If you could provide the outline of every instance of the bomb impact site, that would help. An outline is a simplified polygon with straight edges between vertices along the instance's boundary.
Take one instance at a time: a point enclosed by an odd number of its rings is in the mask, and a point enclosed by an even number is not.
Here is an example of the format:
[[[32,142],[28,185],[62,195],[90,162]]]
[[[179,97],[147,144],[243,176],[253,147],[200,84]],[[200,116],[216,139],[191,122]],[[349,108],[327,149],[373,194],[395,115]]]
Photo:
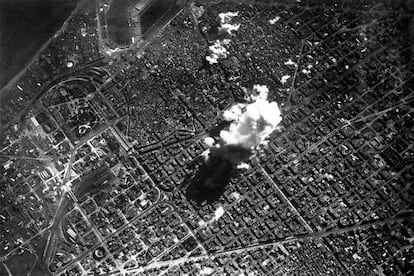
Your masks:
[[[78,0],[75,8],[59,29],[39,50],[27,66],[0,90],[0,275],[56,276],[101,275],[137,276],[142,275],[258,275],[414,275],[414,10],[414,1],[404,0]]]

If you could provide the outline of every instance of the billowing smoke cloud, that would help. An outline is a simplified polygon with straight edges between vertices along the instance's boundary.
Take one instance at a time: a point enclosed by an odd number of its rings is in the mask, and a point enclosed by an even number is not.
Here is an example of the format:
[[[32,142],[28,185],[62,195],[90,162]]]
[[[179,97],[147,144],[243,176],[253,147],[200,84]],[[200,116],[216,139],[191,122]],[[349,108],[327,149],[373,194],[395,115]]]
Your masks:
[[[209,148],[200,155],[203,161],[197,172],[191,180],[190,184],[186,190],[186,195],[189,200],[198,203],[205,201],[209,202],[213,202],[220,198],[226,187],[229,183],[236,169],[249,169],[247,162],[251,156],[259,152],[261,146],[265,144],[270,134],[275,130],[282,119],[280,111],[277,102],[269,102],[267,98],[269,90],[266,86],[260,85],[254,85],[251,96],[246,99],[248,103],[239,103],[234,105],[223,113],[223,118],[231,123],[226,129],[222,130],[213,137],[205,137],[204,142]],[[218,209],[215,213],[215,218],[218,219],[224,213],[222,209]]]
[[[220,131],[217,143],[212,137],[206,137],[204,141],[210,148],[205,154],[206,159],[213,154],[222,156],[221,157],[239,168],[247,168],[245,161],[263,145],[267,143],[267,139],[272,132],[276,130],[282,119],[280,110],[276,102],[269,102],[267,98],[269,91],[267,87],[263,85],[254,85],[253,90],[254,94],[248,98],[248,103],[239,103],[234,105],[223,113],[223,118],[231,123],[228,129]]]
[[[218,63],[218,59],[227,58],[228,52],[225,46],[229,44],[230,40],[226,38],[223,39],[219,39],[215,40],[214,44],[209,46],[208,50],[209,54],[206,58],[209,64],[213,64]],[[238,16],[238,12],[228,12],[224,13],[220,13],[218,17],[220,22],[219,32],[223,34],[229,38],[233,33],[233,32],[238,30],[241,24],[232,24],[231,22],[233,17]]]
[[[227,42],[227,40],[216,40],[214,44],[210,46],[209,45],[209,49],[210,55],[206,57],[206,60],[210,63],[208,64],[213,64],[218,63],[218,60],[222,58],[226,58],[228,54],[228,52],[226,48],[224,46]]]
[[[231,22],[233,18],[234,17],[238,16],[239,12],[228,12],[224,13],[220,13],[218,16],[220,21],[220,26],[219,31],[224,32],[230,35],[231,35],[233,31],[237,31],[239,29],[240,25],[241,24],[232,24]]]
[[[221,32],[225,32],[229,34],[230,35],[234,34],[231,32],[236,31],[239,29],[240,25],[241,24],[235,24],[225,23],[224,25],[223,23],[219,29]]]
[[[266,142],[266,138],[274,131],[282,119],[280,111],[277,102],[268,102],[267,97],[269,92],[267,86],[256,85],[252,88],[260,94],[250,97],[253,101],[247,104],[237,104],[233,106],[223,114],[224,119],[232,122],[228,130],[222,130],[220,133],[220,137],[225,145],[241,145],[242,147],[254,150],[260,145]]]
[[[223,24],[230,23],[233,17],[234,17],[238,16],[239,12],[238,11],[236,12],[232,12],[220,13],[218,16],[221,24]]]

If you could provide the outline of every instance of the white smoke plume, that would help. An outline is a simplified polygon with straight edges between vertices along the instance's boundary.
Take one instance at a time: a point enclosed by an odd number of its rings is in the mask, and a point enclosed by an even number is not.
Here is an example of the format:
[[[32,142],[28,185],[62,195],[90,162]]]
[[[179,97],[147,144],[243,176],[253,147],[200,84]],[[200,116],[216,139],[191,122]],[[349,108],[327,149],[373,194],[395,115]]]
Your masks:
[[[214,44],[210,46],[209,45],[209,49],[210,55],[206,57],[206,60],[211,64],[218,63],[218,59],[222,58],[226,58],[228,53],[226,48],[224,47],[225,41],[216,40]]]
[[[268,136],[275,130],[282,119],[280,110],[276,102],[270,102],[266,99],[269,91],[267,87],[262,85],[256,85],[252,88],[259,94],[251,97],[252,102],[247,104],[237,104],[233,106],[223,114],[224,119],[232,122],[228,130],[222,130],[220,133],[220,137],[225,145],[240,145],[246,148],[254,150],[260,145],[265,143]]]
[[[219,29],[221,32],[225,32],[229,34],[230,35],[234,34],[231,32],[236,31],[239,29],[240,25],[241,24],[235,24],[225,23],[224,25],[223,23]]]
[[[210,137],[206,137],[205,139],[204,137],[204,143],[209,147],[213,147],[215,143],[215,142],[214,138]]]
[[[240,25],[241,24],[231,24],[232,18],[238,16],[239,12],[227,12],[225,13],[220,13],[218,16],[220,21],[220,25],[219,29],[221,32],[225,32],[231,35],[233,31],[237,31],[239,29]]]
[[[236,166],[237,170],[238,169],[248,170],[250,167],[250,165],[244,162],[241,163]]]
[[[225,46],[230,43],[230,39],[220,39],[215,41],[213,45],[210,45],[208,50],[209,54],[206,58],[209,64],[213,64],[218,63],[218,59],[227,58],[228,52]],[[234,31],[238,30],[241,24],[231,24],[232,17],[238,16],[238,12],[227,12],[225,13],[221,13],[218,15],[220,23],[219,31],[228,35],[232,35]]]
[[[239,103],[234,105],[229,109],[223,112],[223,118],[231,123],[228,129],[220,131],[219,136],[219,141],[216,143],[214,139],[210,137],[205,138],[205,143],[217,153],[223,156],[233,164],[237,165],[239,169],[247,169],[248,165],[244,163],[247,154],[239,154],[241,149],[247,150],[253,153],[257,151],[261,145],[266,144],[267,139],[272,132],[276,130],[282,119],[281,113],[277,102],[269,102],[267,98],[269,91],[267,87],[263,85],[254,85],[253,90],[256,93],[248,98],[249,103]]]
[[[214,218],[213,216],[212,220],[216,221],[221,217],[224,215],[225,211],[223,207],[221,206],[220,206],[215,210],[214,214]]]
[[[231,12],[221,13],[218,15],[220,22],[220,24],[224,24],[229,23],[231,22],[232,18],[238,16],[239,12],[238,11],[236,12]]]

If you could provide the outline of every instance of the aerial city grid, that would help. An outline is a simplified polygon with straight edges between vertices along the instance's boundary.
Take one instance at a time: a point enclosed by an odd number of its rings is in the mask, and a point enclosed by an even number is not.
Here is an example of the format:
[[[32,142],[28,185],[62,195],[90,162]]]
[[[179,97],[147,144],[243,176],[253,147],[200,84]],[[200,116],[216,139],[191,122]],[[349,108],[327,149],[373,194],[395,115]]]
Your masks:
[[[0,275],[26,276],[113,275],[127,276],[150,275],[258,275],[414,275],[414,1],[394,0],[112,0],[81,0],[66,21],[23,70],[0,90]]]

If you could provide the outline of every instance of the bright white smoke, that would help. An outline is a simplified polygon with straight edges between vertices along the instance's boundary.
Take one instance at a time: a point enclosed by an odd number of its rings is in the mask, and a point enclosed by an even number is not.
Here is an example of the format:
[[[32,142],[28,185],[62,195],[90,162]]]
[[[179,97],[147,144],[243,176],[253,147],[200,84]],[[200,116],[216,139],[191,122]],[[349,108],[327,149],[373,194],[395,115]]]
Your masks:
[[[206,60],[211,64],[217,63],[219,58],[226,58],[228,53],[226,48],[224,47],[225,41],[216,40],[214,44],[210,46],[209,45],[209,49],[210,55],[206,57]]]
[[[260,146],[266,144],[267,139],[272,132],[276,130],[282,119],[280,110],[276,102],[269,102],[267,98],[269,90],[265,85],[254,85],[253,90],[256,93],[248,98],[249,103],[239,103],[234,105],[229,109],[223,112],[223,118],[231,123],[228,129],[220,131],[218,141],[211,137],[205,137],[204,142],[209,148],[201,154],[204,160],[208,161],[212,153],[219,155],[226,160],[235,165],[239,169],[248,169],[249,165],[245,163],[251,154],[260,150]]]
[[[234,105],[228,110],[223,113],[224,119],[232,122],[228,130],[222,130],[220,133],[220,138],[225,145],[239,145],[245,148],[254,150],[260,145],[265,143],[269,135],[275,130],[282,119],[280,110],[276,102],[269,102],[267,98],[269,90],[266,86],[260,85],[254,85],[253,89],[259,94],[250,97],[251,102],[246,104],[241,104],[241,103]]]
[[[225,23],[224,25],[223,23],[219,29],[221,32],[225,32],[229,34],[229,35],[233,35],[232,34],[233,31],[237,31],[239,29],[240,25],[241,24],[235,24]]]
[[[231,35],[233,31],[237,31],[239,29],[240,25],[241,24],[232,24],[231,22],[233,18],[234,17],[238,16],[239,12],[227,12],[225,13],[220,13],[218,16],[220,21],[220,25],[219,29],[220,31],[228,33],[230,35]]]
[[[238,16],[239,12],[238,11],[236,12],[232,12],[220,13],[218,16],[220,20],[220,23],[223,24],[230,23],[233,17],[234,17]]]
[[[214,215],[214,217],[212,219],[216,221],[217,220],[224,215],[225,212],[223,207],[221,206],[220,206],[215,210]]]
[[[210,137],[206,137],[205,139],[204,137],[204,143],[209,147],[213,147],[215,143],[215,142],[214,138]]]
[[[218,63],[218,59],[227,58],[228,52],[225,46],[230,43],[230,39],[221,39],[215,41],[213,45],[209,46],[208,50],[209,54],[206,58],[209,64],[213,64]],[[233,34],[233,32],[238,30],[241,24],[232,24],[231,21],[233,17],[238,16],[238,12],[227,12],[225,13],[221,13],[218,15],[220,23],[219,31],[228,34],[229,36]]]

